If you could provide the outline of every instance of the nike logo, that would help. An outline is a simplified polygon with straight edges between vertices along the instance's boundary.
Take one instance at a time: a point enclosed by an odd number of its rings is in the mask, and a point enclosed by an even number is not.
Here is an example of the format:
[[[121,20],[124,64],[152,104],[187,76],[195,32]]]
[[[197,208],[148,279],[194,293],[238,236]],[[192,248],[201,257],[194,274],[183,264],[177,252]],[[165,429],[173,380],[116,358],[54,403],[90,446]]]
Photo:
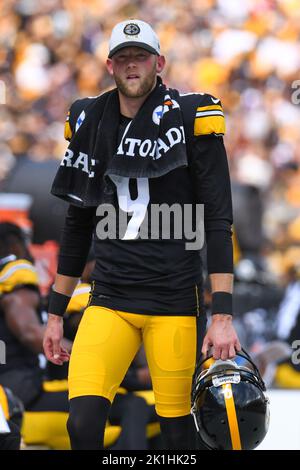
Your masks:
[[[110,299],[110,297],[105,295],[99,294],[97,297],[100,299]]]
[[[220,99],[215,99],[211,97],[212,102],[215,104],[219,103],[220,101]]]

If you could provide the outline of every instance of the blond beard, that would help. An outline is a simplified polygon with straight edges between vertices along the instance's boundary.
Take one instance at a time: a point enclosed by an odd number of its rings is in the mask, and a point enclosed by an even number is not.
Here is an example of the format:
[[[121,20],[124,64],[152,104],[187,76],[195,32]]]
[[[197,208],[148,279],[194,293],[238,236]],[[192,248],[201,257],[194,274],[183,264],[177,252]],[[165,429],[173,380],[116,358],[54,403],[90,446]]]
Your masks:
[[[153,69],[152,73],[149,73],[142,81],[137,89],[133,90],[127,85],[126,81],[120,78],[115,76],[115,80],[118,90],[125,96],[129,98],[139,98],[144,96],[148,94],[153,88],[155,83],[156,77],[156,65]]]

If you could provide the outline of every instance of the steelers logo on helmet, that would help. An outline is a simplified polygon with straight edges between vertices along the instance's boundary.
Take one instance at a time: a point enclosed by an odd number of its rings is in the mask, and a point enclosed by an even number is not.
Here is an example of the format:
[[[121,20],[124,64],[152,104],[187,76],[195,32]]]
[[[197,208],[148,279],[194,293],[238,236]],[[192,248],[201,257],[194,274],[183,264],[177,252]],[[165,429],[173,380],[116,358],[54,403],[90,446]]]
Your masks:
[[[126,25],[123,30],[124,34],[131,36],[135,36],[139,34],[140,32],[140,28],[137,24],[133,23],[130,23]]]
[[[218,360],[206,366],[208,360],[213,356],[206,358],[198,364],[194,375],[192,391],[192,413],[198,434],[203,444],[210,450],[251,450],[257,447],[263,440],[268,430],[269,424],[269,400],[265,393],[265,385],[255,364],[246,351],[242,350],[235,361],[231,360]],[[236,363],[242,360],[241,364]]]

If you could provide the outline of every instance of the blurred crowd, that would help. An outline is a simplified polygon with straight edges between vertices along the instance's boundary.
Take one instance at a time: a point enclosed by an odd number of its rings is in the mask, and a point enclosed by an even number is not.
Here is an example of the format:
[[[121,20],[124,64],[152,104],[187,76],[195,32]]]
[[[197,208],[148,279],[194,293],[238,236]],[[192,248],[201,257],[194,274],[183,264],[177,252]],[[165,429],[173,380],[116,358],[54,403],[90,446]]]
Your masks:
[[[298,0],[120,0],[6,0],[0,8],[0,100],[4,104],[0,106],[0,183],[19,160],[25,157],[38,161],[61,158],[66,147],[63,137],[63,125],[70,102],[79,97],[94,96],[114,85],[105,68],[110,31],[115,23],[126,18],[137,17],[151,23],[160,37],[162,53],[167,56],[167,67],[162,76],[167,84],[183,91],[205,91],[221,98],[227,118],[226,142],[233,184],[234,208],[236,215],[237,234],[243,252],[253,252],[265,255],[270,269],[277,276],[284,275],[299,254],[300,232],[300,135],[298,131],[300,120],[300,105],[296,103],[300,98],[300,47],[300,10]],[[249,217],[244,221],[245,210]]]

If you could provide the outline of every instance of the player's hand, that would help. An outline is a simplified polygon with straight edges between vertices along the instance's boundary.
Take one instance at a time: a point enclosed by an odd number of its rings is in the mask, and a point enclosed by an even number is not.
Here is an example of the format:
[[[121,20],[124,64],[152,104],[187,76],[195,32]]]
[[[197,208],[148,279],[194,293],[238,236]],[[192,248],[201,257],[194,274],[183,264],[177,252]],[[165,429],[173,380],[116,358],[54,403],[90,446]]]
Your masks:
[[[43,343],[44,351],[46,358],[52,363],[57,365],[61,365],[65,362],[69,361],[70,355],[68,351],[62,346],[63,336],[63,318],[56,315],[49,314],[47,326],[45,331]]]
[[[237,335],[234,327],[232,323],[232,316],[223,314],[214,314],[212,317],[212,322],[208,329],[205,337],[203,342],[202,353],[206,356],[209,349],[213,347],[213,356],[215,360],[220,359],[224,360],[232,358],[236,356],[236,352],[241,351],[241,346]]]

